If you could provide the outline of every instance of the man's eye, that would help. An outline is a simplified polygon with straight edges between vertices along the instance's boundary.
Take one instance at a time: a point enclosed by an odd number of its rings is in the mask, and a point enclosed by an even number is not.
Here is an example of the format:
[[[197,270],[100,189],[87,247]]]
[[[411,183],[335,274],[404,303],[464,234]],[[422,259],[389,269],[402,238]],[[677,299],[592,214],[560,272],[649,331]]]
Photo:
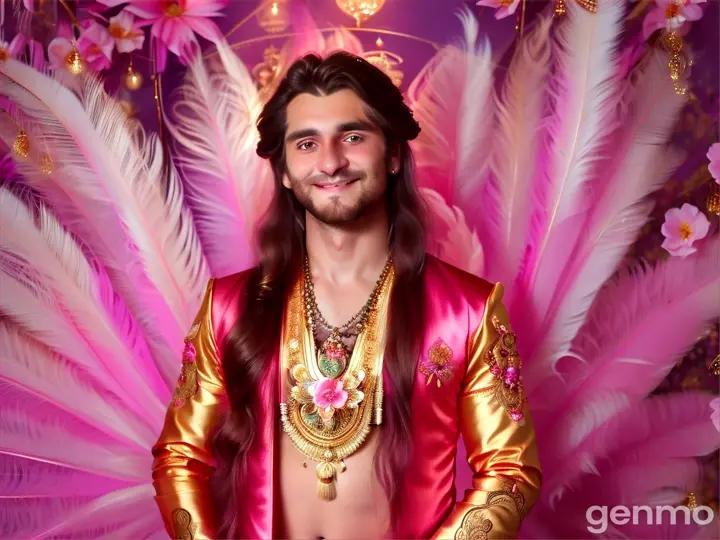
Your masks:
[[[350,135],[345,140],[351,143],[356,143],[361,141],[362,139],[363,138],[359,135],[356,134]]]
[[[307,150],[311,149],[313,144],[315,144],[311,141],[307,141],[303,142],[298,145],[298,149],[303,150]]]

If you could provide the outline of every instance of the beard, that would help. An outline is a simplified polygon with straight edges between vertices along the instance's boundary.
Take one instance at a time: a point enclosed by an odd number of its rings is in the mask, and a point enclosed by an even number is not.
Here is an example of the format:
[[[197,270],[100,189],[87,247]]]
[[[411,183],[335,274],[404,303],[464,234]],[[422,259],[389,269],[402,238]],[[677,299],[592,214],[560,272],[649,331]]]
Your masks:
[[[313,199],[313,192],[317,192],[316,184],[328,181],[328,177],[324,175],[316,175],[303,180],[298,180],[286,173],[291,184],[293,193],[300,204],[306,211],[316,219],[324,224],[337,226],[350,224],[374,213],[378,207],[384,204],[385,192],[385,187],[378,182],[370,182],[378,188],[369,188],[366,180],[368,175],[362,172],[347,170],[335,175],[334,179],[339,182],[357,179],[353,186],[347,189],[352,193],[345,193],[333,194],[321,203]]]

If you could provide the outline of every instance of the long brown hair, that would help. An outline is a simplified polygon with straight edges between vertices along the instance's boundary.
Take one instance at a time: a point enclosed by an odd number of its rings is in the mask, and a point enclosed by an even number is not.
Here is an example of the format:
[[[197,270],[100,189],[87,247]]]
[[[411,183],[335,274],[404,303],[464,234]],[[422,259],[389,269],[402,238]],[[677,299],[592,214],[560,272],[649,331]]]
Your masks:
[[[390,246],[395,268],[395,282],[391,293],[384,375],[386,383],[385,420],[375,464],[377,475],[389,498],[393,518],[397,518],[401,502],[399,496],[403,473],[411,457],[411,399],[424,328],[422,280],[425,251],[425,231],[421,201],[414,180],[413,158],[408,143],[419,134],[420,128],[398,89],[382,71],[363,59],[339,51],[323,59],[315,55],[306,55],[293,64],[260,115],[257,126],[260,134],[257,155],[269,160],[274,174],[275,190],[263,224],[258,233],[259,263],[252,271],[241,299],[241,316],[227,339],[223,352],[223,364],[230,409],[214,440],[214,451],[218,461],[218,495],[227,505],[220,534],[236,536],[241,519],[245,456],[257,438],[260,382],[272,370],[271,361],[278,349],[286,294],[305,255],[304,236],[305,211],[291,191],[281,184],[286,165],[284,144],[287,105],[299,94],[327,95],[343,89],[352,90],[364,101],[368,116],[384,133],[387,148],[399,153],[401,164],[399,173],[389,178],[386,198],[390,229]]]

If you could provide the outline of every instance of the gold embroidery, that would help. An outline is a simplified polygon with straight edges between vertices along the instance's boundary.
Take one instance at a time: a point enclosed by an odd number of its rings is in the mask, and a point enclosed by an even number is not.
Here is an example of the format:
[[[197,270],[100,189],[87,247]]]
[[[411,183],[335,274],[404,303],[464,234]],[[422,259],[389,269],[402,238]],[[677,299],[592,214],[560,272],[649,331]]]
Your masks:
[[[488,534],[491,530],[493,526],[491,521],[485,517],[486,515],[482,508],[475,508],[467,513],[464,517],[460,526],[455,535],[455,540],[486,540],[489,538]]]
[[[497,504],[501,504],[503,500],[512,501],[518,513],[518,515],[522,520],[525,516],[525,501],[524,497],[518,488],[516,483],[502,479],[501,484],[501,490],[490,492],[487,497],[486,506]]]
[[[488,352],[485,359],[486,363],[490,366],[490,370],[494,377],[493,394],[498,401],[508,412],[514,421],[521,421],[524,415],[522,411],[525,398],[520,371],[522,366],[522,361],[516,350],[516,336],[494,316],[493,324],[500,336],[493,346]]]
[[[428,352],[428,359],[420,365],[420,372],[426,376],[427,380],[426,384],[429,384],[435,376],[437,386],[440,387],[442,382],[447,382],[452,378],[453,372],[450,366],[453,356],[452,350],[442,339],[438,339],[430,348]]]
[[[196,351],[192,343],[187,342],[183,354],[181,374],[178,379],[176,387],[173,394],[172,401],[174,407],[181,407],[189,399],[196,394],[199,389],[198,375],[196,361]]]
[[[187,510],[180,508],[173,510],[172,516],[174,527],[174,539],[183,540],[193,540],[197,529],[197,524],[193,523],[191,514]]]

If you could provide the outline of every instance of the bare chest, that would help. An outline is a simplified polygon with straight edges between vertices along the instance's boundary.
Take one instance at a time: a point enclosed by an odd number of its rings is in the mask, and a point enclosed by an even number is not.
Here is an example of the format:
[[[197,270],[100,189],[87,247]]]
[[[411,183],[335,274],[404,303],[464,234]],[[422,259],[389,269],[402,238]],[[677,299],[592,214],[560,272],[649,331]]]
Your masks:
[[[356,452],[345,460],[346,470],[337,476],[337,497],[332,501],[321,500],[317,493],[316,463],[306,458],[297,450],[288,436],[284,434],[280,437],[279,462],[280,483],[284,537],[309,539],[318,538],[361,538],[366,539],[382,538],[386,532],[389,524],[389,512],[386,495],[375,474],[373,463],[379,438],[378,428],[374,428],[364,445]]]

